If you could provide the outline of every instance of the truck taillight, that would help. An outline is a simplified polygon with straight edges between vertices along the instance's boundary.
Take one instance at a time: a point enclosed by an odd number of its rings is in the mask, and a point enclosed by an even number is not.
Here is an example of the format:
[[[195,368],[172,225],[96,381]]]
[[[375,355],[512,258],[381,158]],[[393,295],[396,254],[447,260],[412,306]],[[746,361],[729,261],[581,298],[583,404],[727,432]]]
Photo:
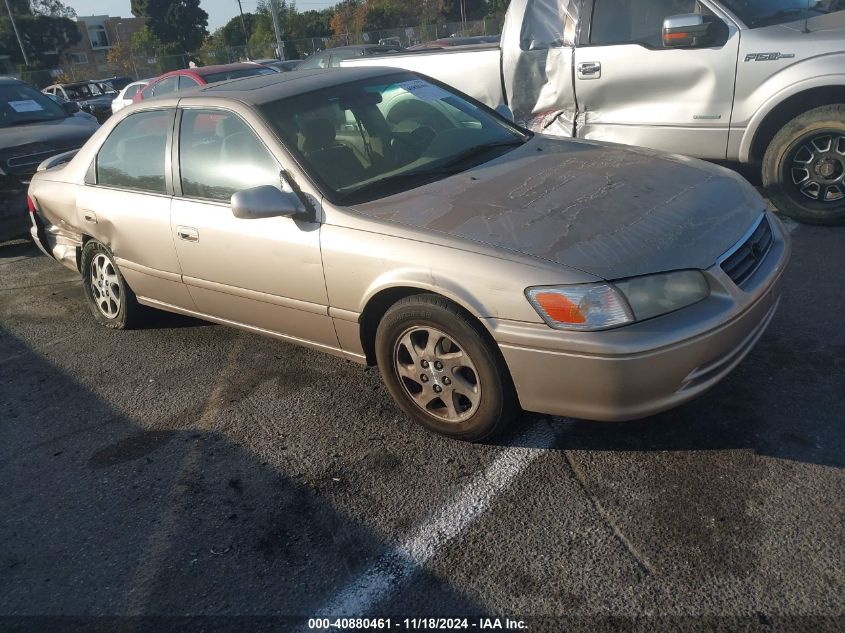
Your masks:
[[[35,210],[35,205],[33,200],[31,196],[27,196],[27,207],[30,214],[34,214],[36,209]]]

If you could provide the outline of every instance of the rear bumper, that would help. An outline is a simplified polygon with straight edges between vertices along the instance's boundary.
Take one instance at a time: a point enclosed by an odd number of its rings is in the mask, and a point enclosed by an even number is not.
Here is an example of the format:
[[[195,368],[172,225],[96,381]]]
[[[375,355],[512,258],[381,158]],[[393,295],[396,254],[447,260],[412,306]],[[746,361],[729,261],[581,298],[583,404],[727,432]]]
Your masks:
[[[704,393],[731,372],[753,348],[774,316],[781,297],[781,280],[789,255],[788,241],[778,219],[771,218],[775,241],[766,259],[743,290],[737,287],[717,265],[706,271],[712,290],[711,297],[698,304],[668,315],[615,330],[589,333],[558,332],[544,325],[496,321],[488,322],[510,370],[523,408],[527,410],[578,418],[613,421],[641,418],[675,407]]]

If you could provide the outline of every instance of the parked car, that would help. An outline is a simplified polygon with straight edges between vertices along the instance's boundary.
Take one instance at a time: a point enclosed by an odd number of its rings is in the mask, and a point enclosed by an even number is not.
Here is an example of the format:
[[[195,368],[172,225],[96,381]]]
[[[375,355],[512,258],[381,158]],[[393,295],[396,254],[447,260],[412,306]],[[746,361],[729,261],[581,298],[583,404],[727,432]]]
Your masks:
[[[73,115],[79,110],[76,104],[59,105],[28,84],[15,79],[0,78],[0,241],[20,235],[26,235],[29,221],[26,211],[26,188],[39,163],[58,154],[81,147],[99,126],[96,121]]]
[[[116,92],[122,91],[126,86],[135,81],[134,78],[127,76],[122,76],[118,77],[114,77],[96,80],[99,83],[108,84],[110,89]]]
[[[272,60],[263,64],[279,72],[287,72],[297,70],[301,64],[301,60]]]
[[[517,120],[534,130],[561,136],[626,143],[713,160],[747,163],[759,169],[767,194],[782,212],[805,223],[845,224],[845,4],[840,0],[820,2],[801,0],[511,0],[499,48],[457,49],[344,61],[344,65],[380,64],[418,71],[459,88],[492,107],[507,103]]]
[[[313,54],[305,59],[297,66],[297,70],[320,68],[339,67],[343,60],[361,58],[361,57],[381,59],[384,55],[399,53],[402,47],[394,46],[368,45],[351,45],[327,49]]]
[[[501,430],[521,408],[554,414],[606,420],[637,418],[675,406],[706,391],[731,371],[758,341],[777,308],[789,246],[783,227],[749,183],[727,169],[675,155],[532,134],[468,97],[411,72],[374,68],[301,71],[250,78],[159,99],[120,112],[66,165],[38,172],[30,186],[35,238],[46,252],[82,274],[85,295],[95,318],[106,327],[120,330],[140,322],[145,305],[239,327],[379,367],[388,390],[407,414],[429,429],[476,441]],[[411,124],[426,119],[426,133]]]
[[[89,113],[82,111],[76,103],[67,101],[58,95],[46,93],[42,93],[59,105],[69,113],[72,113],[74,116],[98,123],[96,117]]]
[[[258,64],[246,62],[223,65],[217,65],[185,69],[168,72],[153,80],[132,98],[135,103],[154,96],[159,96],[213,83],[251,76],[276,73],[274,69]]]
[[[132,104],[134,96],[142,89],[152,81],[152,79],[145,79],[130,83],[121,89],[117,96],[113,100],[111,105],[112,113],[116,113],[122,108]]]
[[[106,85],[93,81],[85,81],[65,84],[54,84],[42,90],[45,94],[51,94],[75,103],[84,111],[94,115],[101,124],[112,114],[111,103],[115,95]]]

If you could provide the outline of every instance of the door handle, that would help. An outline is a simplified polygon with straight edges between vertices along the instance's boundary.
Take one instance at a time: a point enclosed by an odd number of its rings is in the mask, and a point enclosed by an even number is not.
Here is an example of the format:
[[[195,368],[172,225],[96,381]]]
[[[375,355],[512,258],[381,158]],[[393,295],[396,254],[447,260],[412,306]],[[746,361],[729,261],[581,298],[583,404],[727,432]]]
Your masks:
[[[578,79],[597,79],[601,77],[601,62],[583,62],[578,65]]]
[[[192,227],[182,226],[176,226],[177,235],[182,241],[196,242],[200,241],[199,240],[198,230]]]
[[[82,216],[84,221],[93,224],[97,224],[97,217],[95,211],[86,210],[82,210]]]

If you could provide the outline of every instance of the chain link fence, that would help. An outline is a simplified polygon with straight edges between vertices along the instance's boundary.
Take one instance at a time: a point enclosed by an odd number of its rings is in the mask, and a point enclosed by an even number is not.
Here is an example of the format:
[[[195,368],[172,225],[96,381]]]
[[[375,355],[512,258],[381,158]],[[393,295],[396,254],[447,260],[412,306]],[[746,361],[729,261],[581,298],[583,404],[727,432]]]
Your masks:
[[[17,74],[25,81],[40,88],[57,83],[122,76],[130,76],[136,79],[154,77],[169,71],[188,67],[192,62],[198,66],[277,58],[276,43],[272,38],[262,42],[252,42],[247,46],[233,47],[208,45],[195,52],[176,54],[163,54],[159,52],[138,53],[117,59],[103,51],[87,55],[85,63],[74,63],[67,59],[59,68],[49,70],[28,70],[21,66]],[[478,21],[450,22],[346,34],[283,40],[284,59],[303,59],[325,49],[344,45],[363,44],[378,44],[408,47],[444,38],[495,35],[500,33],[501,23],[495,18],[489,17]]]

